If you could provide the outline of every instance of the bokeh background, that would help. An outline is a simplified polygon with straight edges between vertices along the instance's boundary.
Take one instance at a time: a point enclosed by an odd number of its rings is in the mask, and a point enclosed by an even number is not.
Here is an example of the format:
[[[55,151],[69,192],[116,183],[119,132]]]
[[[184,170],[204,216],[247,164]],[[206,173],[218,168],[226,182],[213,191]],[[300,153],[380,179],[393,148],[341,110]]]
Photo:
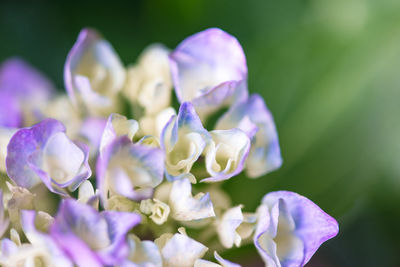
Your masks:
[[[279,133],[284,163],[281,169],[262,178],[251,180],[241,177],[229,180],[224,187],[234,196],[234,203],[244,203],[246,210],[252,211],[266,192],[273,190],[292,190],[308,197],[340,222],[340,234],[336,238],[324,244],[307,266],[400,266],[400,0],[285,0],[235,1],[231,0],[173,1],[113,1],[0,1],[0,61],[12,56],[20,56],[49,76],[62,91],[63,85],[63,63],[81,28],[88,26],[96,28],[111,42],[125,64],[133,63],[142,50],[150,43],[161,42],[172,49],[187,36],[210,27],[220,27],[238,38],[246,53],[249,70],[249,89],[262,95],[273,113]],[[261,266],[259,258],[251,245],[233,251],[226,256],[247,266]]]

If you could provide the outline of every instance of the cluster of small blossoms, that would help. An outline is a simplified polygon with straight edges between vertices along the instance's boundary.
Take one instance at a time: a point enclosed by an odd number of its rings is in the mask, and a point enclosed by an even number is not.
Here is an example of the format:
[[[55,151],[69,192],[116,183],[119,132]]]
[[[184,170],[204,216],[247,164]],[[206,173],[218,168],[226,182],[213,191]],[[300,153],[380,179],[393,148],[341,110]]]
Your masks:
[[[196,34],[186,39],[172,52],[160,44],[148,46],[135,64],[125,67],[112,47],[99,33],[91,29],[83,29],[67,57],[64,72],[66,94],[58,94],[49,80],[20,59],[11,59],[4,62],[0,70],[0,176],[1,180],[0,203],[0,266],[78,266],[82,267],[111,266],[121,267],[146,266],[169,267],[240,266],[219,256],[227,249],[253,243],[266,266],[304,266],[321,244],[338,233],[338,223],[310,200],[293,192],[281,191],[267,193],[256,210],[252,212],[244,211],[244,205],[232,206],[230,197],[221,188],[221,181],[234,178],[243,171],[250,178],[260,177],[280,167],[282,161],[274,120],[260,95],[249,95],[247,87],[247,64],[242,48],[236,39],[222,30],[213,28]],[[175,110],[172,103],[178,103],[179,109]],[[174,91],[178,101],[172,101]]]

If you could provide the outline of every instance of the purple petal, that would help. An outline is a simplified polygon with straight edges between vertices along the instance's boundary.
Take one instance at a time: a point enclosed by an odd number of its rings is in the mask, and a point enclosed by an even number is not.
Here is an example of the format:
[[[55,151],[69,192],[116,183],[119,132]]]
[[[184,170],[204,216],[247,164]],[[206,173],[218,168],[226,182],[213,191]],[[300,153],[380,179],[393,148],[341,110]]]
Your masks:
[[[335,219],[327,214],[314,203],[308,199],[295,193],[286,191],[269,192],[263,199],[263,208],[269,207],[273,207],[271,213],[273,223],[266,230],[267,222],[262,221],[268,218],[260,218],[259,220],[255,238],[256,245],[260,252],[264,253],[257,243],[258,239],[265,231],[279,231],[278,224],[278,214],[281,221],[281,216],[288,218],[288,223],[293,225],[293,235],[301,240],[302,246],[299,246],[301,251],[291,253],[291,258],[285,259],[280,259],[284,266],[291,266],[290,264],[294,264],[293,266],[302,266],[306,264],[323,242],[336,236],[338,232],[338,224]],[[277,233],[270,232],[269,236],[275,236]],[[259,214],[267,214],[262,212]],[[292,224],[289,220],[293,220]]]
[[[13,95],[9,93],[0,91],[0,127],[13,127],[13,128],[22,126],[23,116],[22,111],[18,102],[18,99]]]
[[[113,241],[112,245],[105,251],[98,252],[103,262],[107,264],[113,264],[115,261],[115,259],[123,259],[128,255],[129,251],[126,240],[126,235],[129,231],[133,227],[140,223],[141,218],[138,214],[127,212],[106,211],[101,213],[101,214],[107,221],[109,227],[110,233],[111,238]]]
[[[100,145],[101,137],[106,125],[106,121],[104,118],[96,117],[90,117],[85,119],[81,127],[80,134],[83,137],[89,142],[91,150],[90,153],[92,156],[96,154],[98,149]]]
[[[94,209],[87,205],[79,203],[71,199],[67,199],[62,202],[54,223],[50,229],[50,233],[66,253],[70,255],[79,266],[95,266],[112,265],[120,263],[128,254],[128,250],[125,238],[127,232],[140,221],[140,216],[134,213],[114,212],[107,212],[99,213]]]
[[[247,97],[246,79],[247,81],[247,68],[245,56],[241,46],[236,38],[221,30],[216,28],[211,28],[193,35],[182,41],[174,51],[170,55],[170,62],[173,81],[177,96],[180,102],[195,100],[193,102],[197,109],[197,104],[204,109],[208,106],[212,111],[216,109],[230,98],[237,93],[237,88],[245,94],[239,96]]]
[[[186,102],[181,105],[177,116],[172,116],[171,118],[164,128],[161,135],[161,146],[165,152],[166,156],[166,163],[167,179],[174,180],[178,177],[180,177],[184,174],[189,173],[192,166],[202,153],[210,139],[210,134],[204,128],[200,119],[196,113],[193,106],[190,102]],[[191,151],[192,147],[194,151]]]
[[[88,162],[88,149],[85,145],[78,143],[72,143],[65,135],[65,127],[59,121],[52,119],[47,119],[29,128],[25,128],[17,131],[11,139],[7,148],[6,166],[8,176],[21,187],[31,188],[37,184],[42,180],[51,191],[56,193],[65,194],[58,188],[63,188],[69,186],[70,190],[74,190],[86,179],[92,174]],[[76,168],[75,172],[70,173],[66,181],[58,179],[55,176],[51,177],[52,173],[55,174],[65,171],[70,171],[70,167]],[[49,160],[56,164],[51,173],[48,172],[49,169],[48,164]],[[77,162],[75,158],[77,154],[82,155],[82,162]],[[75,162],[75,166],[70,164]]]
[[[29,210],[22,210],[21,213],[21,223],[24,233],[32,245],[41,245],[45,246],[49,253],[53,258],[53,261],[56,257],[57,266],[64,267],[69,267],[73,266],[69,259],[67,257],[60,249],[49,235],[43,233],[37,230],[35,226],[35,218],[36,216],[35,211]]]
[[[164,170],[164,154],[161,149],[133,143],[126,135],[118,138],[108,145],[98,160],[96,168],[97,178],[97,185],[100,191],[101,197],[104,205],[107,198],[108,193],[111,189],[113,192],[131,199],[136,200],[148,197],[152,195],[152,189],[162,182]],[[134,190],[138,188],[145,191]]]
[[[27,63],[18,58],[11,58],[4,62],[0,67],[0,125],[11,127],[21,127],[32,121],[28,117],[37,119],[43,106],[55,93],[55,89],[52,83],[43,75]]]
[[[41,100],[47,100],[55,93],[55,89],[52,83],[43,75],[27,63],[18,58],[11,58],[3,63],[0,67],[0,92],[7,92],[15,96],[19,99],[25,101],[33,102]]]
[[[229,129],[237,127],[246,132],[252,139],[251,149],[246,164],[246,172],[249,177],[253,178],[258,177],[277,169],[282,165],[282,159],[279,144],[278,136],[273,118],[270,112],[266,106],[261,96],[254,94],[245,101],[232,106],[218,121],[216,125],[216,129]]]

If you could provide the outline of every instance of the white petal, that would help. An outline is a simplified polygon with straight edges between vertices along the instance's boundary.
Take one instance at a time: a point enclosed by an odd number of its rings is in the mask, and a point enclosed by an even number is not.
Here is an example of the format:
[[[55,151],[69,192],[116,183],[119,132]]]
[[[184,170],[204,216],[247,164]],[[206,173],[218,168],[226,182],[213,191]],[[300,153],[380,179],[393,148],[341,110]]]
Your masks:
[[[128,257],[130,261],[136,263],[140,266],[146,267],[147,266],[162,267],[162,260],[161,255],[159,249],[155,243],[151,241],[142,241],[134,235],[128,235],[128,243],[130,248],[130,252]]]
[[[59,132],[50,137],[45,146],[43,150],[44,161],[43,170],[48,173],[53,180],[59,183],[65,183],[74,178],[78,173],[84,161],[85,156],[82,150],[70,140],[68,138],[65,133]]]
[[[244,167],[244,163],[247,157],[250,147],[250,140],[246,133],[241,130],[234,128],[230,130],[215,130],[210,132],[212,140],[205,150],[206,160],[206,168],[211,177],[201,180],[205,182],[212,182],[229,179],[231,177],[241,172]]]
[[[224,213],[222,217],[217,223],[217,231],[221,244],[226,248],[230,248],[234,245],[239,246],[241,242],[241,237],[235,230],[242,224],[243,220],[243,215],[241,210],[242,206],[237,206],[228,210]]]
[[[198,259],[202,258],[209,248],[183,234],[176,234],[171,238],[169,239],[161,249],[161,253],[163,258],[164,267],[192,267],[196,261]]]
[[[17,130],[18,129],[10,128],[0,127],[0,172],[4,172],[5,174],[6,170],[5,161],[7,153],[7,146],[10,140],[13,135]]]
[[[189,221],[203,219],[215,216],[212,203],[208,193],[206,194],[200,193],[193,197],[191,191],[191,184],[188,178],[180,180],[174,181],[171,191],[170,195],[169,202],[171,209],[172,215],[176,220],[185,221]]]

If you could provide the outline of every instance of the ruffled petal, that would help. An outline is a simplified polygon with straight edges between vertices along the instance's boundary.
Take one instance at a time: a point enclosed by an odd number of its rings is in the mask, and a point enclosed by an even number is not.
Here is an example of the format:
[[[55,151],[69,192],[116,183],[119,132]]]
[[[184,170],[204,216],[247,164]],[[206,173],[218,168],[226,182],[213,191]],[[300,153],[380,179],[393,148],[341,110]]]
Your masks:
[[[88,163],[88,149],[86,145],[72,142],[65,134],[65,128],[59,121],[52,119],[47,119],[29,128],[25,128],[16,132],[11,139],[7,148],[6,166],[8,176],[16,183],[20,186],[30,189],[41,181],[48,187],[50,191],[57,193],[64,194],[60,188],[68,187],[72,192],[85,180],[91,175],[91,170]]]
[[[242,206],[236,206],[228,210],[223,214],[221,219],[217,223],[217,231],[221,244],[226,248],[231,248],[234,244],[239,248],[241,241],[241,236],[235,231],[242,223],[244,218],[241,210]]]
[[[229,129],[237,127],[247,133],[252,140],[251,148],[245,165],[247,177],[256,178],[279,168],[282,164],[282,160],[276,128],[271,113],[267,108],[262,98],[258,95],[254,94],[247,100],[232,106],[218,121],[216,125],[216,129]]]
[[[204,194],[200,193],[193,197],[191,190],[191,184],[189,180],[185,178],[183,179],[174,181],[172,188],[170,193],[169,202],[171,209],[172,216],[177,220],[184,221],[190,221],[203,219],[215,216],[212,203],[210,199],[209,193]]]
[[[185,102],[180,107],[178,115],[171,117],[170,121],[164,127],[161,137],[161,145],[165,152],[166,156],[165,161],[165,165],[167,173],[167,178],[174,180],[181,175],[189,173],[193,165],[197,160],[210,140],[210,135],[204,128],[191,103]]]
[[[97,165],[97,183],[104,205],[108,205],[106,203],[109,192],[112,196],[114,194],[121,195],[134,200],[138,200],[151,197],[154,188],[162,182],[164,170],[164,154],[161,149],[138,144],[133,144],[131,140],[126,136],[122,136],[110,144],[103,154],[98,160]]]
[[[234,128],[229,130],[215,130],[210,132],[212,139],[205,151],[206,170],[212,176],[201,181],[203,182],[214,182],[228,179],[236,175],[242,171],[250,149],[250,140],[246,133],[239,129]]]

